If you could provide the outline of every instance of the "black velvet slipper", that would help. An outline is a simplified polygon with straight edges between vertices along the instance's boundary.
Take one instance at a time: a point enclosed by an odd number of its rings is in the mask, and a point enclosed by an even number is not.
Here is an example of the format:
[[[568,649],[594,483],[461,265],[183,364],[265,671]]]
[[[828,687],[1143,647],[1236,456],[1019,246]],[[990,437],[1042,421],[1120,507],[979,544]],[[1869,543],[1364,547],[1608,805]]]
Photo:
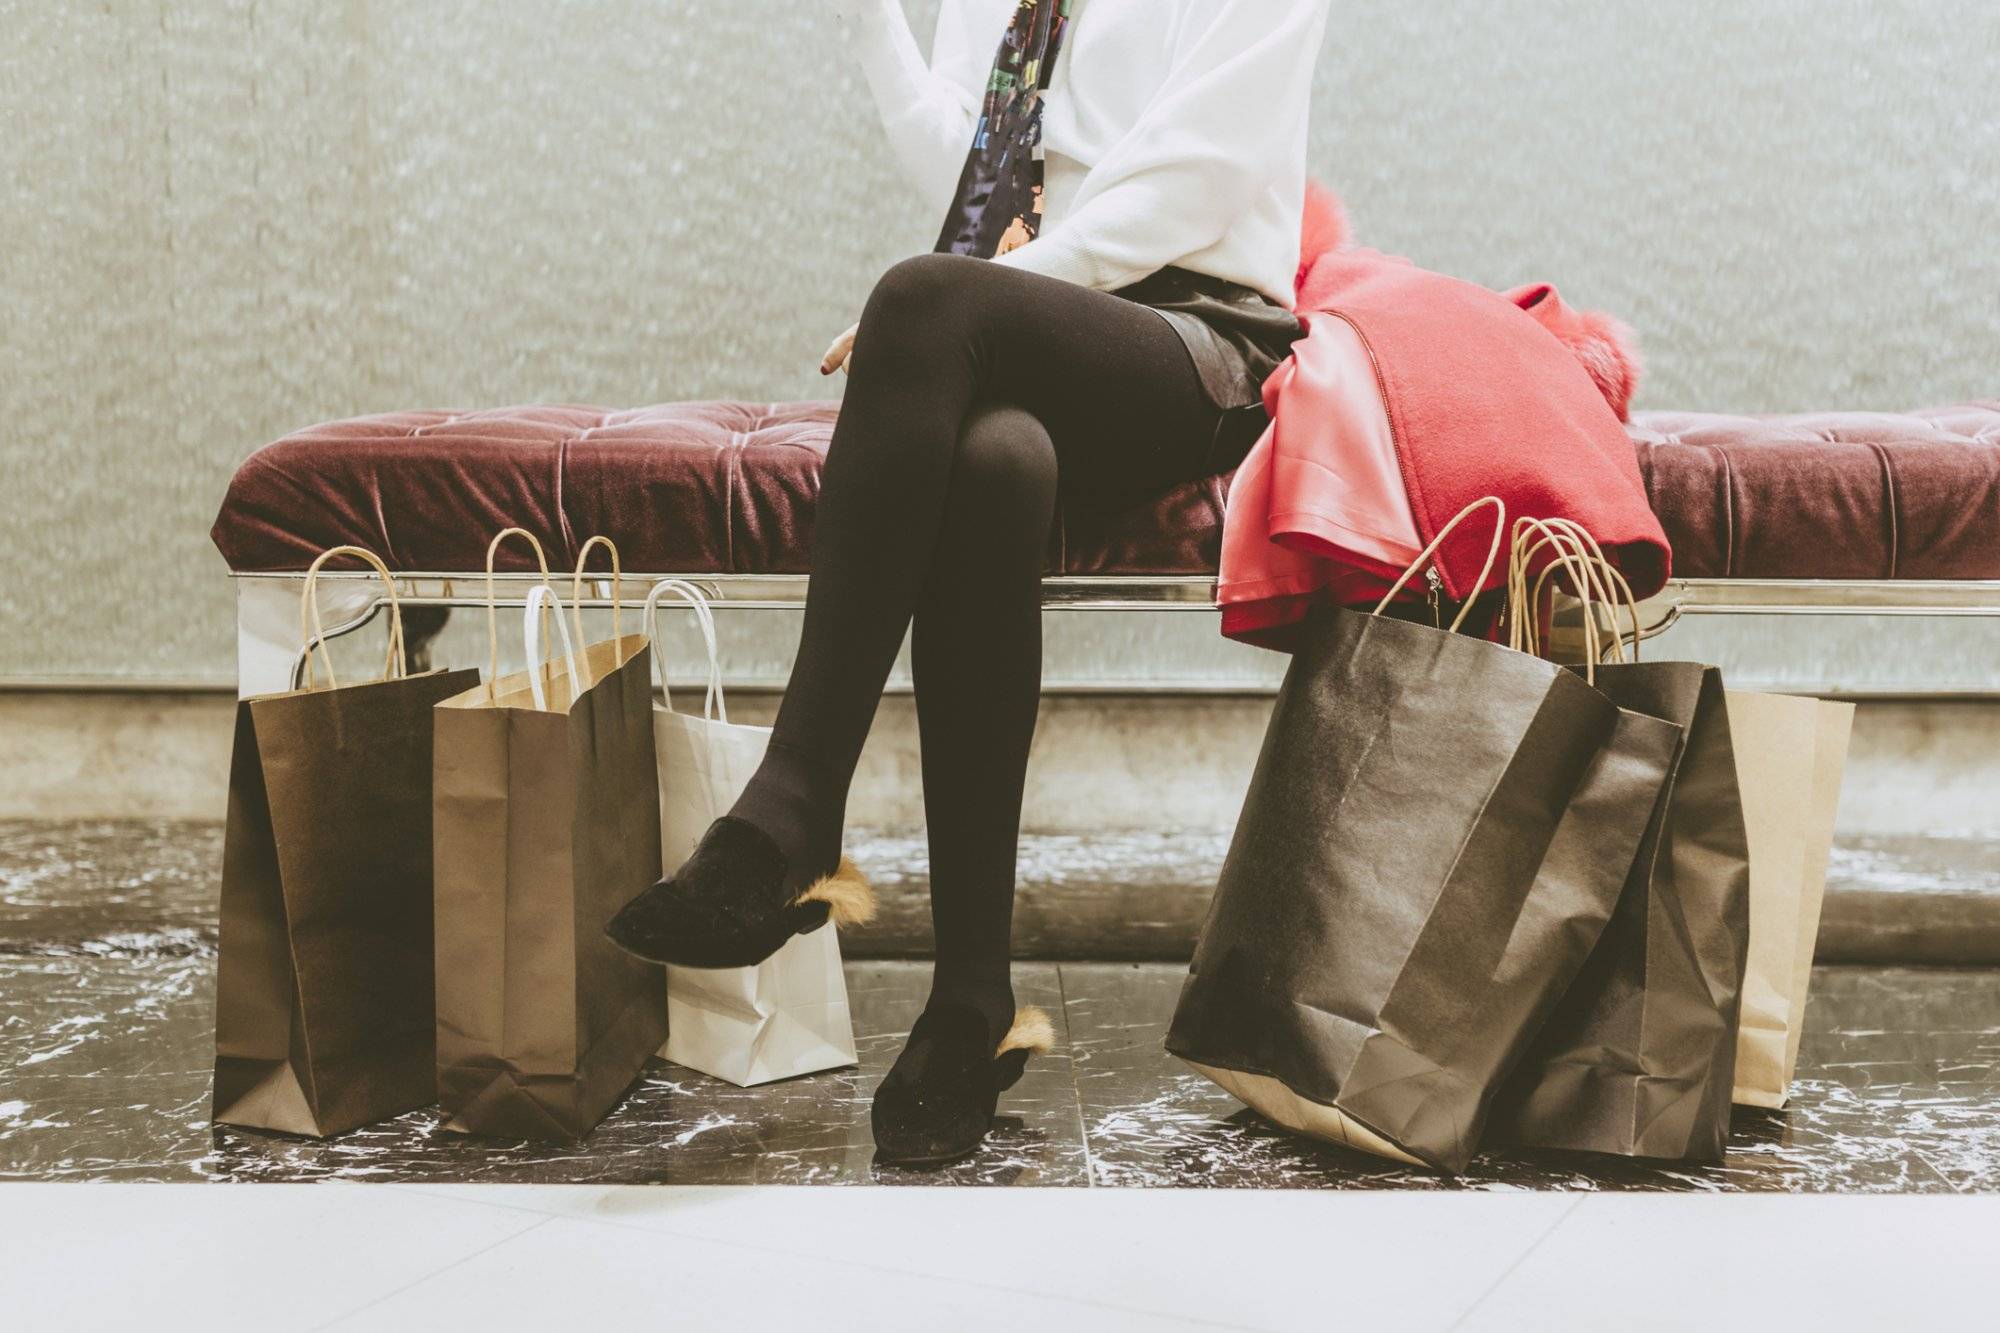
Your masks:
[[[1036,1006],[1019,1009],[1005,1037],[994,1048],[985,1018],[971,1005],[946,1004],[927,1008],[914,1025],[905,1048],[875,1093],[871,1115],[878,1164],[907,1167],[936,1167],[961,1159],[975,1152],[992,1125],[999,1094],[1021,1079],[1029,1055],[1049,1050],[1053,1043],[1053,1026],[1047,1014]]]
[[[870,920],[876,907],[872,888],[850,860],[841,856],[837,868],[795,895],[786,893],[786,857],[768,833],[744,820],[726,816],[713,821],[690,858],[675,872],[631,900],[609,921],[604,931],[621,949],[652,962],[702,968],[746,967],[764,961],[794,936],[818,929],[830,920],[842,927]]]

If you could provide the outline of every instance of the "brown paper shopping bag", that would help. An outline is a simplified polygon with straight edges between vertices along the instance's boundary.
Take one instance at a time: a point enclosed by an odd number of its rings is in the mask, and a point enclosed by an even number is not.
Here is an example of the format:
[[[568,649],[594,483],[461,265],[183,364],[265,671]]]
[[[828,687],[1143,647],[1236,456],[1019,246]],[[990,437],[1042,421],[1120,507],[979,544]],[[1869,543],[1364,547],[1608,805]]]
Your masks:
[[[437,1092],[456,1130],[518,1138],[578,1140],[615,1104],[666,1036],[663,971],[620,952],[602,933],[604,921],[659,876],[660,847],[647,640],[638,635],[615,637],[540,664],[533,642],[544,602],[555,601],[540,546],[520,528],[496,536],[487,559],[490,665],[488,682],[444,701],[436,708]],[[516,534],[533,544],[544,578],[528,608],[529,665],[525,671],[499,678],[493,556],[501,542]],[[581,598],[583,561],[600,538],[592,538],[580,555],[572,600]],[[566,641],[570,635],[558,603],[554,618]]]
[[[477,681],[476,671],[405,674],[401,613],[393,580],[381,559],[357,547],[339,547],[321,555],[308,570],[301,611],[306,671],[305,688],[243,700],[238,707],[230,780],[220,906],[214,1120],[307,1135],[330,1135],[433,1102],[431,707]],[[330,659],[324,686],[316,681],[312,651],[324,651],[315,594],[320,569],[340,555],[362,559],[384,579],[390,613],[388,665],[375,683],[338,685]]]
[[[1803,697],[1728,691],[1727,704],[1744,801],[1750,853],[1750,952],[1735,1065],[1735,1102],[1773,1108],[1785,1105],[1796,1064],[1854,705]]]
[[[1584,532],[1560,522],[1534,526],[1558,542],[1573,532],[1584,569],[1606,605],[1622,601],[1629,613],[1634,660],[1597,664],[1594,682],[1619,706],[1681,726],[1684,735],[1614,914],[1589,959],[1508,1083],[1495,1114],[1494,1137],[1528,1145],[1667,1159],[1719,1160],[1728,1135],[1739,1006],[1749,942],[1748,866],[1743,809],[1720,671],[1689,661],[1638,662],[1639,622],[1628,586]],[[1531,532],[1517,536],[1514,570],[1511,627],[1522,646],[1536,652],[1543,594],[1526,588]],[[1595,657],[1599,638],[1593,631],[1582,638],[1587,663]]]
[[[1477,1149],[1493,1095],[1581,966],[1612,911],[1663,782],[1679,728],[1618,708],[1576,673],[1493,642],[1379,615],[1325,606],[1308,616],[1276,706],[1167,1040],[1168,1050],[1279,1124],[1378,1154],[1459,1171]]]

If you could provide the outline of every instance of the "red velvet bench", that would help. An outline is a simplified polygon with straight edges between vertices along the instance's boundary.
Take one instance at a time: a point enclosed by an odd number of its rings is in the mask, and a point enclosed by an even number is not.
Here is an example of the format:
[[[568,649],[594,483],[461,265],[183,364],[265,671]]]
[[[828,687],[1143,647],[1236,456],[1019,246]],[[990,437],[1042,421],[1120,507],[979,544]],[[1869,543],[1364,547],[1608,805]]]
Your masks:
[[[306,565],[324,548],[349,542],[375,550],[397,571],[407,605],[482,606],[484,546],[502,526],[533,531],[556,562],[570,563],[586,538],[603,532],[619,544],[635,604],[656,577],[690,577],[731,606],[788,607],[803,601],[813,504],[836,405],[704,402],[616,412],[584,407],[521,407],[475,412],[406,412],[334,422],[300,431],[255,452],[235,473],[211,535],[238,583],[240,689],[247,694],[289,687],[297,667],[299,582]],[[1640,413],[1630,428],[1649,493],[1674,548],[1674,582],[1645,608],[1651,630],[1691,613],[2000,614],[2000,400],[1896,414],[1836,412],[1761,417],[1677,412]],[[1063,609],[1211,609],[1226,479],[1219,476],[1118,511],[1064,510],[1049,543],[1045,602]],[[353,570],[331,578],[325,598],[328,635],[360,627],[379,609],[376,576]],[[518,545],[503,553],[511,596],[524,596],[531,558]],[[599,580],[586,604],[606,604],[609,580]]]

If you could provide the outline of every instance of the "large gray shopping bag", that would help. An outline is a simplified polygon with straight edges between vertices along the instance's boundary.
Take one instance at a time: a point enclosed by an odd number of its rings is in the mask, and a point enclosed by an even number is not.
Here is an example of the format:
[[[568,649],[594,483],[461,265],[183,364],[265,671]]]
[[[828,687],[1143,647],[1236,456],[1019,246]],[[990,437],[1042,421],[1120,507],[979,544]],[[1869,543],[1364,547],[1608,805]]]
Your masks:
[[[1678,729],[1619,709],[1580,676],[1526,653],[1449,630],[1328,606],[1309,615],[1284,682],[1168,1037],[1168,1049],[1278,1123],[1383,1155],[1459,1171],[1477,1150],[1490,1103],[1502,1080],[1576,974],[1610,915],[1663,781]],[[1489,499],[1453,519],[1439,540],[1477,509],[1502,507]],[[1502,510],[1487,573],[1506,533]]]
[[[772,956],[756,966],[712,969],[667,966],[668,1034],[662,1057],[744,1087],[856,1063],[857,1054],[836,929],[831,924],[792,938]],[[659,772],[662,869],[670,874],[689,856],[712,821],[727,813],[763,758],[771,729],[729,722],[712,613],[700,589],[682,580],[669,580],[654,587],[646,603],[647,628],[658,656],[657,612],[661,597],[677,597],[689,605],[706,646],[708,673],[702,714],[676,712],[660,666],[660,702],[654,706],[653,721]]]
[[[493,558],[500,541],[524,531],[510,528],[488,551],[489,680],[436,708],[437,1092],[455,1130],[516,1138],[579,1140],[615,1104],[665,1037],[664,985],[660,970],[624,954],[604,936],[602,926],[621,905],[653,883],[660,872],[657,781],[650,711],[651,655],[642,635],[615,638],[585,647],[572,643],[560,662],[540,662],[534,643],[543,603],[555,600],[545,580],[525,614],[530,663],[524,672],[499,677]],[[580,600],[583,562],[598,537],[581,552],[573,592]],[[567,642],[570,632],[558,605],[554,619]]]
[[[1749,840],[1750,948],[1734,1074],[1734,1101],[1773,1109],[1785,1105],[1796,1064],[1854,705],[1811,698],[1728,691],[1727,708],[1736,739],[1735,756],[1742,783]]]
[[[1676,724],[1684,733],[1611,921],[1589,958],[1503,1091],[1493,1121],[1494,1138],[1534,1146],[1666,1159],[1718,1160],[1727,1141],[1739,1005],[1749,944],[1748,867],[1743,808],[1720,671],[1687,661],[1639,662],[1639,620],[1623,579],[1582,531],[1558,522],[1582,539],[1575,552],[1606,594],[1620,593],[1631,615],[1634,660],[1595,665],[1596,686],[1621,707]],[[1533,540],[1560,541],[1562,533],[1536,524],[1516,534],[1512,628],[1525,648],[1534,651],[1542,594],[1526,589]],[[1584,638],[1587,659],[1596,653],[1595,623]]]
[[[218,1122],[310,1135],[330,1135],[433,1102],[431,708],[478,680],[476,671],[407,674],[396,585],[382,560],[360,547],[337,547],[316,559],[306,574],[301,629],[306,668],[304,688],[243,700],[237,710],[222,871],[213,1117]],[[390,614],[388,662],[379,681],[339,685],[329,659],[325,684],[318,683],[312,653],[323,647],[315,592],[320,569],[343,555],[373,566],[386,587]]]

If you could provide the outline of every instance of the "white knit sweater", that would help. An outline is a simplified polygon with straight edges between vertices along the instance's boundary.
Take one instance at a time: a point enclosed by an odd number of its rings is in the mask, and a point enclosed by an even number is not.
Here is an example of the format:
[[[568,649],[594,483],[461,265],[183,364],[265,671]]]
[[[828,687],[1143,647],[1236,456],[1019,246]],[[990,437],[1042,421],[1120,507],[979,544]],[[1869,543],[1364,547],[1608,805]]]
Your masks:
[[[1177,266],[1242,284],[1290,306],[1298,257],[1309,103],[1313,72],[1327,20],[1328,0],[1076,0],[1044,111],[1044,221],[1038,237],[995,261],[1102,290],[1121,288],[1163,267]],[[929,64],[924,63],[899,0],[845,0],[844,11],[892,147],[940,221],[960,179],[988,72],[1017,0],[943,0]]]

